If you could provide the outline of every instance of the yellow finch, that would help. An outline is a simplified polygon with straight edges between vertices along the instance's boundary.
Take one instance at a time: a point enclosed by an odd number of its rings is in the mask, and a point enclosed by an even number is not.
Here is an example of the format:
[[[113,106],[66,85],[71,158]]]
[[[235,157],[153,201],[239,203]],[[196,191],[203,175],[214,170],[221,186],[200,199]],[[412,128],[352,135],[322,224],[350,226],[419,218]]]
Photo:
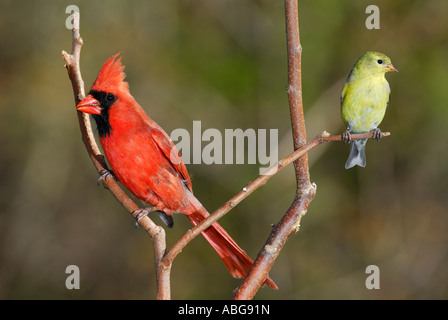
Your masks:
[[[341,110],[342,118],[346,125],[347,130],[343,133],[343,139],[346,143],[351,142],[350,150],[350,154],[344,168],[348,169],[356,165],[363,167],[366,165],[365,150],[367,139],[351,141],[350,133],[363,133],[374,131],[374,138],[378,140],[381,138],[381,132],[378,127],[384,117],[390,98],[390,87],[385,77],[385,73],[391,71],[398,71],[392,64],[390,58],[381,53],[375,52],[367,52],[358,60],[351,71],[343,88],[341,96]]]

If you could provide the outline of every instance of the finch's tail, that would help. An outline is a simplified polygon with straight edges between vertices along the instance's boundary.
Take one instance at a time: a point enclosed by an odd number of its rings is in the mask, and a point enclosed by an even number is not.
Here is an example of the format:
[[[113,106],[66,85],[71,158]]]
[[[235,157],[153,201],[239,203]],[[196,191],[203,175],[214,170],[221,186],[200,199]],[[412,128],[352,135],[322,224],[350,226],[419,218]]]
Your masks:
[[[215,223],[201,233],[218,254],[233,277],[238,278],[244,278],[253,264],[253,261],[237,244],[218,223]],[[191,222],[195,225],[199,224],[203,220],[210,215],[203,206],[201,209],[194,213],[187,216]],[[267,285],[274,289],[278,289],[275,283],[268,277],[264,282],[263,286]]]
[[[350,149],[350,154],[345,165],[345,168],[348,169],[353,167],[356,165],[363,167],[367,166],[366,165],[365,148],[367,141],[367,139],[359,139],[361,140],[356,140],[351,142]]]

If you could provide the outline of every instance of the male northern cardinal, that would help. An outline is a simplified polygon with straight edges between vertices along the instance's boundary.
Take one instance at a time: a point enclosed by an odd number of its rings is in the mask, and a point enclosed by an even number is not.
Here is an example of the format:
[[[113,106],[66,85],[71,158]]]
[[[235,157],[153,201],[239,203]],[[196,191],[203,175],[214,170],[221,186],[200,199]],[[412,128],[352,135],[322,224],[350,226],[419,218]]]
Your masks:
[[[104,64],[91,88],[89,95],[77,105],[77,110],[85,113],[92,114],[96,122],[101,143],[106,157],[115,175],[122,184],[133,193],[135,197],[153,206],[152,210],[161,211],[170,216],[174,213],[179,212],[185,214],[195,226],[210,215],[193,194],[191,181],[184,163],[176,147],[164,130],[147,115],[130,93],[121,62],[121,57],[116,54],[108,59]],[[238,278],[245,277],[254,262],[236,243],[217,222],[201,233],[219,255],[232,276]],[[263,284],[276,289],[276,284],[268,277]]]

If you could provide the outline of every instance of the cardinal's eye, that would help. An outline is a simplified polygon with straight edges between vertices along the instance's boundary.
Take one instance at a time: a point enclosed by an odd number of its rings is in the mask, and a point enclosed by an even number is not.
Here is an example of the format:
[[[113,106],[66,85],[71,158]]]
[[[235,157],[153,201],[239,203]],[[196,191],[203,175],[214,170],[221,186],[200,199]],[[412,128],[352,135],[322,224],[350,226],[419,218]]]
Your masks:
[[[108,95],[107,93],[106,100],[109,101],[114,101],[115,100],[115,96],[114,95],[109,93]]]
[[[377,60],[378,64],[383,64],[383,60],[381,59],[379,59]]]

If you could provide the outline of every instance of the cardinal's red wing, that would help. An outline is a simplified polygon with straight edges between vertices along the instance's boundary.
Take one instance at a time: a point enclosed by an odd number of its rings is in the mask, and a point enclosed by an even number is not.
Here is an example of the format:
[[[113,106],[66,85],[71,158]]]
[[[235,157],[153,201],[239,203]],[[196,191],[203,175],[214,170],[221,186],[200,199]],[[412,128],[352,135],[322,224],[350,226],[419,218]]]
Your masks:
[[[192,185],[191,180],[186,167],[180,154],[178,150],[170,138],[162,128],[153,122],[151,129],[151,134],[154,140],[164,155],[171,164],[190,191],[192,191]]]

